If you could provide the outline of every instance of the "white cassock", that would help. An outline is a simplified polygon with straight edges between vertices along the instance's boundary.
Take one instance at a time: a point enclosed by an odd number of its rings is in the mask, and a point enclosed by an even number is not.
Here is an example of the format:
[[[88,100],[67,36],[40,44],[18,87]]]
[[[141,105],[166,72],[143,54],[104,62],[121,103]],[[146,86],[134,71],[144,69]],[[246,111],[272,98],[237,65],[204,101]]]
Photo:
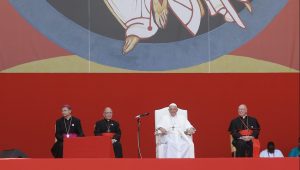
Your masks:
[[[126,37],[132,35],[136,36],[142,39],[148,38],[152,36],[157,32],[158,28],[154,20],[153,12],[151,7],[152,7],[151,0],[104,0],[107,6],[115,17],[126,30]],[[199,29],[201,19],[201,15],[200,6],[197,0],[168,0],[169,7],[177,17],[185,28],[192,34],[196,35]]]
[[[158,157],[161,158],[193,158],[195,157],[194,152],[194,144],[191,136],[185,134],[184,132],[188,129],[193,127],[190,123],[187,118],[181,115],[177,115],[173,117],[169,114],[164,116],[163,116],[157,125],[157,128],[161,127],[167,130],[167,134],[165,135],[159,135],[158,138],[158,143],[163,147],[163,151],[165,151]]]

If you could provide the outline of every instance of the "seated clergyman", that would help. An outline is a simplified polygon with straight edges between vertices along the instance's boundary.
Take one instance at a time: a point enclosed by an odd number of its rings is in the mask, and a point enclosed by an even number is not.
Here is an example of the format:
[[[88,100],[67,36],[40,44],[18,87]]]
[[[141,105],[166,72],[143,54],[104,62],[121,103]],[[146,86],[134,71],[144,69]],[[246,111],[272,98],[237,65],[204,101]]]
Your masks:
[[[158,122],[156,132],[160,135],[160,139],[166,146],[163,154],[163,158],[194,158],[194,144],[191,137],[195,132],[196,130],[190,123],[187,118],[182,115],[178,114],[177,115],[178,110],[177,105],[173,103],[169,105],[169,114],[162,117],[160,121]]]
[[[233,142],[232,143],[236,148],[236,157],[258,157],[259,155],[260,144],[259,143],[258,138],[260,130],[260,126],[258,122],[254,117],[248,116],[247,106],[245,104],[241,104],[238,108],[238,117],[232,120],[228,129],[231,134],[233,138]]]
[[[118,122],[114,120],[112,120],[113,112],[113,111],[110,107],[106,107],[103,112],[103,119],[97,121],[95,126],[94,133],[96,136],[101,135],[104,133],[113,133],[112,141],[113,145],[114,153],[116,158],[121,158],[123,157],[122,150],[121,141],[120,143],[121,137],[121,132],[120,127]]]

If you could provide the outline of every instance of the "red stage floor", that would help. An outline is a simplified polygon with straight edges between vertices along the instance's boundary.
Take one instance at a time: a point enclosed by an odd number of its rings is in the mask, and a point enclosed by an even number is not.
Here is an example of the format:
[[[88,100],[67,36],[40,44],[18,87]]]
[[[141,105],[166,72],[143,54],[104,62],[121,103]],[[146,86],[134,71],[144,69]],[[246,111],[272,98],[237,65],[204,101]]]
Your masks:
[[[287,158],[279,159],[281,158],[271,159],[267,158],[263,159],[251,159],[243,158],[245,159],[231,158],[202,158],[198,159],[165,159],[161,160],[155,159],[56,159],[18,159],[20,160],[12,159],[0,159],[0,169],[3,170],[91,170],[95,169],[116,170],[175,170],[224,170],[222,169],[234,170],[299,170],[299,158]]]

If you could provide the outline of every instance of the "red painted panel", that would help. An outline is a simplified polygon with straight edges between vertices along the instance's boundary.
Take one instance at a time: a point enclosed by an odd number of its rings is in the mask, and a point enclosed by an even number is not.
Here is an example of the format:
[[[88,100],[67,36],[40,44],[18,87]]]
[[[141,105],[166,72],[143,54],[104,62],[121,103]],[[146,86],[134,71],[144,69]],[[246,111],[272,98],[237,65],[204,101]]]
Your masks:
[[[190,122],[198,129],[194,139],[197,157],[225,157],[230,156],[229,137],[227,131],[230,120],[236,116],[237,106],[241,103],[246,103],[249,108],[249,114],[256,117],[262,126],[261,139],[263,148],[269,140],[273,140],[286,156],[289,150],[297,145],[299,133],[299,74],[0,74],[0,126],[1,132],[0,149],[17,148],[23,151],[32,157],[50,157],[50,149],[54,141],[54,124],[56,119],[60,117],[60,107],[67,103],[73,106],[73,114],[82,120],[84,133],[88,136],[93,135],[93,127],[96,120],[101,118],[104,106],[111,106],[115,112],[114,116],[120,123],[123,132],[122,141],[125,157],[137,157],[136,124],[135,115],[144,112],[152,112],[150,116],[144,118],[142,122],[142,153],[144,157],[155,157],[155,148],[153,132],[154,128],[154,109],[162,108],[175,101],[181,108],[188,109]]]
[[[299,70],[299,0],[289,0],[287,5],[262,32],[257,35],[257,36],[240,48],[232,52],[232,54],[250,57],[264,60],[269,61],[290,67]]]
[[[18,12],[9,4],[9,0],[0,0],[0,63],[0,70],[28,62],[38,60],[65,55],[69,55],[70,53],[62,48],[55,44],[46,37],[40,33],[34,28],[24,19],[20,16]]]

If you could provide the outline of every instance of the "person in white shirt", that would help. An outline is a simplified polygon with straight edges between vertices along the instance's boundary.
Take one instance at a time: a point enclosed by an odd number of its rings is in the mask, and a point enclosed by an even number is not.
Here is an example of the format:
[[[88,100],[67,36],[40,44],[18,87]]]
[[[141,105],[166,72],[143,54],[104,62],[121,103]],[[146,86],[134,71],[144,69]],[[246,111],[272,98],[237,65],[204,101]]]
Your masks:
[[[284,156],[281,151],[275,148],[275,146],[274,142],[270,141],[269,143],[268,141],[267,149],[263,150],[260,154],[260,158],[275,158],[275,157],[279,158],[284,157]]]

